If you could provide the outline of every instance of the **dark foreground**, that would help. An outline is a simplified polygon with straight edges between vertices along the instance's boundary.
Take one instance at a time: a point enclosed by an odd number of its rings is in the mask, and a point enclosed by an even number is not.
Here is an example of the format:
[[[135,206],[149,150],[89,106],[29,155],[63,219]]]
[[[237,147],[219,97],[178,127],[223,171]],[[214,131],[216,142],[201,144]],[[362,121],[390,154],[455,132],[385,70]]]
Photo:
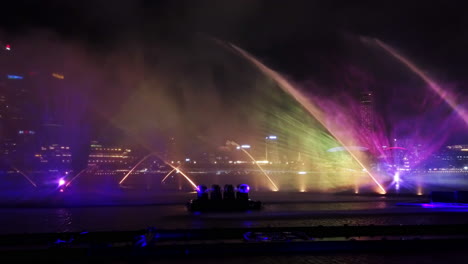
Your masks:
[[[273,228],[235,228],[184,230],[164,230],[150,229],[138,231],[112,232],[6,235],[0,236],[0,259],[4,261],[46,261],[85,262],[94,260],[99,261],[123,263],[136,261],[153,262],[167,261],[214,262],[222,257],[223,261],[249,261],[253,260],[257,263],[280,263],[289,262],[294,259],[306,263],[327,263],[331,261],[342,263],[359,263],[359,261],[379,263],[406,263],[411,261],[418,263],[436,263],[444,259],[460,260],[468,258],[468,225],[409,225],[407,226],[331,226]],[[378,255],[384,258],[379,260]]]
[[[468,260],[468,209],[464,207],[423,207],[428,201],[427,197],[339,195],[304,193],[255,193],[254,198],[265,202],[264,210],[252,212],[188,213],[183,203],[192,197],[193,193],[154,196],[150,193],[133,192],[116,195],[87,195],[76,193],[66,193],[47,202],[29,203],[34,199],[21,200],[4,208],[0,208],[0,263],[9,263],[14,261],[47,263],[55,261],[77,263],[93,261],[116,263],[138,262],[143,263],[165,262],[186,263],[311,263],[434,263]],[[149,226],[158,227],[139,230]]]

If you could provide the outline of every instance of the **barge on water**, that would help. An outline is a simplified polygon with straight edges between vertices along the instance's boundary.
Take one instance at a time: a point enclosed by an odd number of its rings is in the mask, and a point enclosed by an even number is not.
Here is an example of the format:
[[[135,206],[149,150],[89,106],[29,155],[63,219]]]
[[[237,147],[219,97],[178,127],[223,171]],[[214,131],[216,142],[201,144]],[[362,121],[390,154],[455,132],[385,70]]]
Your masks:
[[[235,189],[233,185],[227,184],[222,192],[220,185],[212,185],[212,189],[208,189],[205,185],[199,185],[197,188],[197,198],[189,201],[186,206],[189,211],[194,212],[219,211],[239,211],[260,210],[263,204],[259,201],[253,201],[249,199],[249,195],[250,187],[246,184],[240,184]]]

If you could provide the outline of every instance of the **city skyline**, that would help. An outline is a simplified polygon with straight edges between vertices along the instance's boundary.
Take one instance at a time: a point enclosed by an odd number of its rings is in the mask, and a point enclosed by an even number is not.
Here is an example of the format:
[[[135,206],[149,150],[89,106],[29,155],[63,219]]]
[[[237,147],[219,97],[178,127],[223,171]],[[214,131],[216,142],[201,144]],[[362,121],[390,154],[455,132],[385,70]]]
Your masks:
[[[182,20],[137,15],[161,9],[176,10],[195,7],[186,1],[178,5],[142,2],[128,3],[122,2],[104,12],[127,15],[128,23],[119,22],[114,25],[123,30],[117,32],[110,21],[90,15],[89,20],[66,21],[63,25],[32,14],[23,22],[14,19],[5,23],[0,41],[2,61],[0,70],[3,160],[16,168],[26,168],[36,162],[48,163],[60,156],[68,169],[76,174],[97,163],[124,163],[127,170],[155,153],[163,164],[188,160],[245,162],[275,164],[299,163],[311,170],[327,170],[338,167],[366,172],[369,180],[384,191],[379,182],[379,174],[394,176],[396,172],[420,167],[452,145],[467,144],[464,78],[450,67],[421,59],[420,52],[408,49],[417,39],[401,45],[384,29],[377,33],[378,26],[361,26],[362,19],[352,12],[339,16],[347,5],[339,5],[337,13],[326,19],[336,19],[340,23],[319,27],[317,17],[307,22],[310,28],[294,19],[285,22],[283,31],[294,36],[301,34],[302,38],[295,41],[281,34],[281,30],[267,30],[257,38],[230,31],[219,35],[224,26],[212,27],[206,23],[224,11],[222,4],[206,11],[207,16],[181,14]],[[278,5],[260,1],[230,4],[247,12],[245,19],[232,21],[239,25],[251,22],[248,17],[265,7],[272,8],[260,16],[274,29]],[[76,7],[75,17],[93,13],[86,4]],[[89,32],[89,37],[78,41],[71,39],[67,28],[74,29],[72,34],[76,37]],[[70,12],[68,4],[60,4],[53,12]],[[260,18],[252,26],[262,28],[266,26]],[[302,1],[294,8],[315,6]],[[111,153],[120,147],[133,152]],[[341,19],[354,21],[347,29]],[[9,4],[13,14],[21,5]],[[95,31],[87,31],[91,21],[95,23]],[[199,20],[199,25],[189,25],[184,22]],[[287,30],[299,25],[298,32]],[[97,150],[96,144],[102,145],[105,150]],[[396,23],[394,28],[401,28],[403,24]],[[239,151],[230,153],[235,145]],[[209,2],[199,1],[201,7]],[[378,22],[386,25],[385,19]]]

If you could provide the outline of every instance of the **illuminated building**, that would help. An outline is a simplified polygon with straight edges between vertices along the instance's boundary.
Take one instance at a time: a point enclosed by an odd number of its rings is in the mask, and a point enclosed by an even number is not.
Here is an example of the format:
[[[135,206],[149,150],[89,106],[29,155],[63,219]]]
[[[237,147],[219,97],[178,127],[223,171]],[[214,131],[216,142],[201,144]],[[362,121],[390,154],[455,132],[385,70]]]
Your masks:
[[[360,105],[359,109],[360,113],[360,118],[361,126],[363,130],[363,133],[369,135],[373,133],[375,128],[374,125],[375,119],[374,115],[373,96],[372,92],[368,91],[369,92],[361,92],[360,99]]]
[[[51,162],[51,154],[42,153],[42,148],[57,147],[68,145],[65,139],[67,136],[63,130],[64,120],[67,120],[67,103],[71,99],[67,95],[67,86],[64,82],[65,75],[55,70],[55,66],[49,61],[44,61],[42,56],[34,57],[41,54],[32,52],[28,49],[21,48],[19,44],[15,45],[0,41],[0,147],[1,159],[6,160],[18,167],[26,168],[39,159],[35,155],[46,154],[40,163],[43,168],[45,163],[53,169],[54,164],[59,164],[62,168],[62,162]],[[68,138],[74,138],[71,134]]]
[[[269,161],[271,163],[275,164],[280,162],[280,158],[278,146],[278,140],[277,136],[273,135],[268,135],[270,136],[265,137],[265,160]]]
[[[433,155],[431,159],[428,160],[426,167],[429,171],[445,171],[449,172],[451,171],[455,172],[456,171],[466,172],[468,171],[464,168],[468,168],[468,145],[449,145],[442,149],[438,152]]]
[[[179,153],[176,138],[174,137],[170,137],[168,140],[166,148],[166,154],[165,156],[166,160],[172,163],[179,161],[179,163],[182,157]]]
[[[34,156],[36,160],[37,168],[38,169],[46,171],[57,171],[68,170],[70,166],[72,155],[71,151],[69,146],[60,145],[56,144],[44,146],[40,146],[40,151],[36,152]]]
[[[98,166],[102,170],[109,170],[124,169],[132,166],[135,161],[135,157],[131,155],[132,150],[131,149],[113,146],[105,146],[95,141],[92,141],[90,147],[90,152],[88,162],[88,166]]]

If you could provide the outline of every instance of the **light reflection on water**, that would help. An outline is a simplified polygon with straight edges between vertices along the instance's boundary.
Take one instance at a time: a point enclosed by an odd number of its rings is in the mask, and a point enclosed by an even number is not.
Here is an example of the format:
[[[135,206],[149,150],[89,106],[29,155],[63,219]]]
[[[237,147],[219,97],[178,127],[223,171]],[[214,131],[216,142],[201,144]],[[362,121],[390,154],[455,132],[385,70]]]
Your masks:
[[[322,225],[327,226],[358,225],[459,224],[468,224],[468,212],[443,212],[431,209],[408,207],[396,207],[396,199],[383,199],[379,197],[355,197],[335,196],[332,201],[329,195],[323,198],[312,196],[312,200],[293,198],[287,194],[276,202],[266,196],[264,201],[268,201],[265,206],[264,210],[258,212],[214,213],[188,214],[183,203],[160,205],[134,206],[81,207],[61,208],[0,208],[0,234],[13,233],[73,232],[90,231],[109,231],[140,230],[150,226],[167,229],[184,228],[259,227],[291,227],[296,226],[301,227]],[[300,196],[306,198],[309,196]]]

